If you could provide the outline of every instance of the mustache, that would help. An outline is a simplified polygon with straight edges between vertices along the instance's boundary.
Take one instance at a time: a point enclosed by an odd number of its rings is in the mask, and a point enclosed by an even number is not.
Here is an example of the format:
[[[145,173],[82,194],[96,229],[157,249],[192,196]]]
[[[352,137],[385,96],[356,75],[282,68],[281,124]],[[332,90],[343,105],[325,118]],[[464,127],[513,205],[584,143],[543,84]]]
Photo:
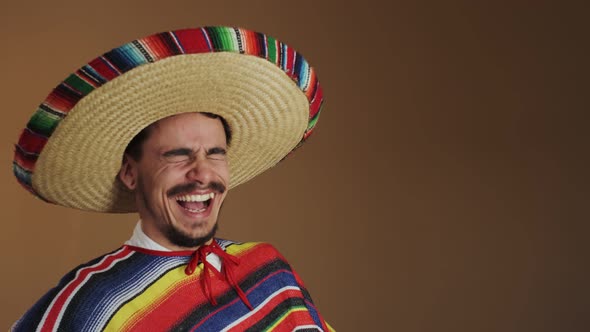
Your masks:
[[[226,186],[219,182],[212,181],[208,185],[204,186],[197,183],[193,182],[182,184],[175,186],[166,192],[169,197],[175,196],[181,194],[187,194],[195,190],[200,189],[211,189],[221,194],[223,194],[226,190]]]

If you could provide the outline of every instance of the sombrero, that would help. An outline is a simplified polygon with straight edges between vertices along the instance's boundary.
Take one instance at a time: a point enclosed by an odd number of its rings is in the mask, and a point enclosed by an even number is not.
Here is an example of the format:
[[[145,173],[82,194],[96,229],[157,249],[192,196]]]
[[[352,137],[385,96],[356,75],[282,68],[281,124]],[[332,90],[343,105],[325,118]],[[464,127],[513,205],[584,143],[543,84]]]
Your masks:
[[[99,56],[70,75],[53,90],[33,114],[16,145],[13,169],[19,183],[43,201],[84,210],[106,212],[136,212],[133,195],[116,179],[126,146],[136,134],[153,122],[175,114],[200,111],[218,114],[228,121],[233,137],[229,151],[231,188],[247,181],[278,163],[305,141],[313,131],[322,107],[323,94],[314,70],[302,56],[292,48],[270,36],[240,28],[222,27],[206,27],[165,32],[133,41]]]

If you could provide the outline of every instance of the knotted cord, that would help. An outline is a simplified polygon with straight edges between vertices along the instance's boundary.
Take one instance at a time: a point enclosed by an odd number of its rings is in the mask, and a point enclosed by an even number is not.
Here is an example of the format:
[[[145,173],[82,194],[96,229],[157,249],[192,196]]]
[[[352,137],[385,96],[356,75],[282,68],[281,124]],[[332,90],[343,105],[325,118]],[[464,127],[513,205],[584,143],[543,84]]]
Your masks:
[[[239,258],[229,254],[220,247],[215,240],[209,245],[203,245],[196,250],[185,269],[185,273],[188,275],[192,275],[199,263],[203,263],[203,278],[201,278],[202,287],[212,305],[217,305],[217,302],[213,294],[211,283],[211,279],[210,272],[213,272],[217,277],[225,279],[238,295],[245,305],[251,310],[254,310],[246,295],[235,280],[233,269],[238,266],[240,262]],[[222,265],[221,266],[222,273],[219,272],[206,258],[209,253],[215,254],[220,258]]]

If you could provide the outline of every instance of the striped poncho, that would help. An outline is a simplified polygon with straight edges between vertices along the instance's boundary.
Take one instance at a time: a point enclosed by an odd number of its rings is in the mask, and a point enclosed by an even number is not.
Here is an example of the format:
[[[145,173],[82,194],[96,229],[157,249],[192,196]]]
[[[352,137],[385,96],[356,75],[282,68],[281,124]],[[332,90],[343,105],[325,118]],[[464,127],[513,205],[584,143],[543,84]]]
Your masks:
[[[206,266],[195,251],[178,251],[168,252],[151,250],[127,245],[78,267],[63,277],[59,284],[44,296],[12,327],[14,331],[179,331],[331,331],[320,315],[298,276],[278,251],[269,244],[259,243],[236,243],[224,240],[215,240],[214,244],[227,258],[223,262],[222,272],[232,265],[230,277]]]

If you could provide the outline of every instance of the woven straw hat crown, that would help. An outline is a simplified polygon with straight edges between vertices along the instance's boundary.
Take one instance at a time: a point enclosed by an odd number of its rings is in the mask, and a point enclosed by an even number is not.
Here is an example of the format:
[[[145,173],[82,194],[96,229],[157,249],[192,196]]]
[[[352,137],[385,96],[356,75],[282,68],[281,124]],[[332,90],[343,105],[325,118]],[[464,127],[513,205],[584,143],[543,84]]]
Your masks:
[[[323,94],[314,70],[301,55],[292,48],[269,36],[245,29],[226,27],[205,27],[164,32],[133,41],[99,56],[70,75],[54,89],[40,105],[24,129],[16,146],[13,169],[19,183],[39,198],[52,203],[84,210],[107,212],[131,212],[136,210],[133,195],[117,179],[124,151],[131,139],[145,127],[165,117],[188,112],[207,112],[221,115],[229,124],[233,137],[228,153],[230,164],[230,188],[245,182],[275,165],[303,143],[313,131],[322,107]]]

